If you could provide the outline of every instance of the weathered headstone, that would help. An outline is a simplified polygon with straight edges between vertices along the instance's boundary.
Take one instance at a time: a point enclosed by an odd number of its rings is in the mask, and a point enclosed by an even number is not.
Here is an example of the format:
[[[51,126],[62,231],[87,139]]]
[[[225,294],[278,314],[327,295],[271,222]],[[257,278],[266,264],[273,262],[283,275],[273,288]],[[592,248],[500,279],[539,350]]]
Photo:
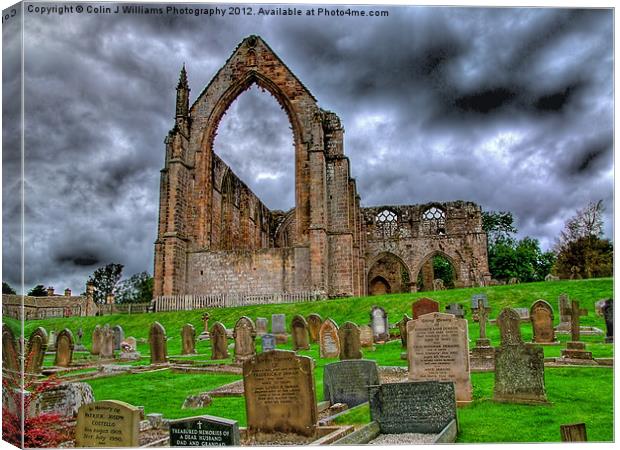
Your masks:
[[[101,346],[99,354],[101,358],[114,358],[114,332],[107,323],[101,330]]]
[[[285,323],[286,318],[285,314],[272,314],[272,326],[271,324],[272,329],[271,333],[276,337],[276,342],[280,344],[287,343],[288,337],[286,330],[286,321]]]
[[[196,354],[195,346],[196,336],[196,332],[194,326],[190,324],[185,324],[182,328],[181,334],[182,346],[182,354],[185,355]]]
[[[319,338],[319,331],[321,326],[323,322],[321,316],[315,313],[312,313],[307,316],[306,320],[308,324],[310,341],[314,343],[318,342]]]
[[[254,323],[249,317],[243,316],[236,322],[233,333],[235,358],[236,362],[240,362],[250,358],[256,354],[255,343],[256,332]]]
[[[12,331],[7,324],[2,324],[2,369],[11,371],[18,377],[20,370],[19,354],[15,337]]]
[[[273,334],[263,334],[261,337],[262,351],[264,352],[268,351],[273,350],[276,348],[276,344],[275,337]]]
[[[291,329],[293,344],[293,350],[310,350],[309,339],[308,325],[304,317],[300,315],[295,315],[291,323]]]
[[[140,409],[126,403],[114,400],[105,400],[84,405],[79,408],[75,432],[75,447],[139,447],[139,425],[141,413]]]
[[[530,311],[528,308],[516,307],[518,308],[513,308],[519,315],[521,321],[524,322],[529,322],[530,320]]]
[[[82,327],[79,327],[76,334],[76,340],[74,348],[74,351],[88,351],[82,343],[83,334],[83,330]]]
[[[169,443],[170,447],[198,447],[221,446],[240,446],[240,438],[238,422],[233,420],[207,415],[202,416],[186,418],[169,421],[169,427],[170,439]]]
[[[502,402],[527,403],[543,403],[547,402],[544,381],[544,355],[542,347],[532,344],[525,344],[522,339],[520,329],[520,315],[511,308],[504,308],[500,313],[497,319],[497,323],[500,329],[501,341],[500,347],[496,349],[495,360],[495,377],[494,400]]]
[[[585,350],[586,348],[585,343],[580,341],[580,316],[588,315],[588,310],[579,308],[579,302],[575,300],[571,300],[571,308],[560,313],[570,317],[571,329],[571,341],[567,342],[567,347],[561,351],[562,359],[565,360],[592,360],[592,353]]]
[[[469,402],[472,398],[472,388],[470,374],[467,321],[463,319],[458,319],[449,314],[436,312],[421,316],[417,319],[410,321],[407,326],[408,332],[408,345],[409,379],[413,381],[453,381],[456,386],[456,397],[458,402]]]
[[[607,328],[606,334],[605,343],[613,343],[613,326],[614,318],[613,299],[606,299],[602,310],[606,325],[606,330]]]
[[[210,335],[212,350],[211,359],[216,360],[229,358],[227,339],[226,333],[226,329],[221,322],[216,322],[213,326],[211,330]]]
[[[323,384],[323,392],[324,400],[329,401],[332,405],[338,403],[345,403],[350,408],[368,401],[368,386],[379,384],[379,376],[376,362],[371,360],[348,360],[328,364],[324,367]]]
[[[587,438],[586,423],[577,423],[575,424],[568,424],[560,425],[560,429],[561,439],[562,442],[587,442]]]
[[[346,322],[339,328],[338,333],[340,344],[340,360],[360,359],[362,358],[360,336],[360,331],[356,324],[350,322]]]
[[[429,298],[422,298],[412,304],[412,318],[413,320],[417,319],[421,316],[430,313],[439,312],[439,303]]]
[[[46,331],[41,327],[39,327],[33,331],[29,338],[26,350],[25,367],[25,373],[30,374],[37,375],[41,373],[44,358],[47,346],[48,338]]]
[[[383,342],[389,340],[389,333],[388,316],[383,307],[373,306],[370,313],[371,324],[373,331],[374,338],[375,342]]]
[[[319,332],[320,354],[321,358],[338,358],[340,354],[340,345],[338,333],[338,326],[332,319],[328,318],[323,323]]]
[[[158,322],[154,322],[151,326],[149,334],[150,354],[150,360],[151,364],[163,364],[168,362],[167,354],[167,341],[166,332],[163,326]]]
[[[52,413],[59,414],[64,417],[75,417],[78,413],[79,409],[82,405],[89,404],[95,401],[93,390],[89,384],[81,382],[71,382],[51,386],[41,392],[36,397],[33,407],[35,414],[48,413]]]
[[[455,315],[457,318],[461,318],[461,319],[465,317],[465,310],[462,305],[461,305],[457,303],[451,303],[445,307],[445,312],[451,314]]]
[[[74,344],[72,332],[68,329],[64,329],[58,334],[57,338],[56,353],[54,365],[60,367],[69,367],[72,361],[73,352],[74,348]]]
[[[360,331],[360,343],[363,348],[373,348],[374,340],[372,328],[368,325],[363,325],[359,327]]]
[[[397,323],[397,325],[399,329],[401,341],[401,346],[405,348],[407,347],[407,323],[411,320],[413,319],[406,314],[404,314],[402,319]]]
[[[49,334],[49,338],[47,347],[47,351],[50,352],[55,352],[56,348],[56,339],[57,335],[55,330],[51,330]]]
[[[569,298],[566,293],[562,293],[558,298],[558,309],[560,317],[559,323],[556,329],[556,331],[564,333],[570,332],[571,328],[571,323],[570,310],[571,306]]]
[[[115,325],[112,329],[112,330],[114,334],[114,350],[120,350],[120,345],[121,343],[124,339],[124,332],[123,328],[119,325]]]
[[[96,325],[93,331],[92,336],[92,347],[91,354],[95,355],[99,355],[101,350],[103,336],[102,333],[102,329],[100,325]]]
[[[258,317],[256,320],[256,328],[257,336],[261,336],[267,333],[268,333],[268,319],[266,318]]]
[[[448,382],[426,381],[424,382],[387,383],[376,386],[370,386],[369,391],[370,412],[372,420],[378,422],[381,433],[386,434],[421,433],[426,434],[439,434],[453,420],[457,419],[454,383]]]
[[[201,317],[201,318],[203,322],[203,330],[199,336],[198,338],[200,341],[204,340],[208,340],[210,337],[209,329],[208,324],[210,318],[210,314],[206,311]]]
[[[291,351],[276,350],[256,355],[245,361],[243,365],[243,375],[248,433],[253,434],[258,432],[267,433],[275,432],[294,433],[306,436],[315,436],[317,417],[316,398],[313,371],[313,361],[310,357],[300,356]]]
[[[553,325],[554,316],[552,307],[549,303],[543,300],[538,300],[533,303],[530,309],[530,319],[532,326],[533,337],[532,342],[540,344],[549,344],[558,343],[555,339],[555,331]]]

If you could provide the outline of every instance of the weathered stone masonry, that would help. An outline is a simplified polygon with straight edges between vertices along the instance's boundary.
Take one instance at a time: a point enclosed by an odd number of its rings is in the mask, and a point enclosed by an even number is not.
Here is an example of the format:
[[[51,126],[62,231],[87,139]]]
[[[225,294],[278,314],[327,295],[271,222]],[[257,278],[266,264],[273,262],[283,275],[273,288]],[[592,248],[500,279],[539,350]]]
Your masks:
[[[389,207],[400,221],[398,234],[378,235],[374,208],[360,208],[360,200],[343,146],[344,129],[337,115],[319,107],[314,97],[260,37],[251,36],[243,40],[190,108],[187,76],[184,67],[178,84],[175,125],[166,138],[165,165],[161,172],[158,235],[155,245],[155,295],[224,293],[231,292],[260,294],[316,291],[325,296],[365,295],[369,290],[370,276],[388,278],[389,292],[406,291],[412,287],[394,284],[395,276],[382,272],[381,257],[395,258],[413,277],[433,254],[443,254],[454,264],[459,284],[466,286],[483,279],[487,271],[486,236],[482,233],[479,207],[470,203],[438,204],[446,214],[447,233],[430,236],[422,232],[419,206]],[[213,143],[220,120],[233,101],[254,83],[271,93],[287,114],[292,127],[295,152],[295,207],[289,211],[270,211],[260,200],[213,151]]]

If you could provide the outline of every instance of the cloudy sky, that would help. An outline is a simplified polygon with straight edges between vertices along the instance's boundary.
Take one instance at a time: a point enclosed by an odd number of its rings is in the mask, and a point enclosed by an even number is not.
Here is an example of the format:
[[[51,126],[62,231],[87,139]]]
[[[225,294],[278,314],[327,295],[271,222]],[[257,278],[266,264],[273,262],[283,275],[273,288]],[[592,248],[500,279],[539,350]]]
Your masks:
[[[125,265],[124,276],[152,269],[158,207],[159,170],[163,167],[164,139],[173,122],[176,84],[182,63],[187,65],[192,103],[245,35],[259,34],[317,98],[321,107],[338,113],[345,127],[345,146],[364,206],[458,200],[476,201],[485,210],[512,211],[520,236],[535,236],[547,250],[569,216],[592,200],[604,199],[606,236],[612,238],[613,202],[613,18],[611,10],[399,7],[355,7],[359,10],[388,10],[388,18],[235,16],[213,17],[182,14],[25,14],[25,288],[39,283],[81,292],[88,276],[98,267],[114,261]],[[237,99],[221,122],[214,149],[272,209],[292,208],[294,179],[292,136],[287,118],[269,94],[253,88]],[[2,26],[6,50],[3,56],[3,280],[20,289],[19,135],[13,125],[18,118],[19,82],[11,72],[20,54],[9,46],[17,42],[9,21]]]

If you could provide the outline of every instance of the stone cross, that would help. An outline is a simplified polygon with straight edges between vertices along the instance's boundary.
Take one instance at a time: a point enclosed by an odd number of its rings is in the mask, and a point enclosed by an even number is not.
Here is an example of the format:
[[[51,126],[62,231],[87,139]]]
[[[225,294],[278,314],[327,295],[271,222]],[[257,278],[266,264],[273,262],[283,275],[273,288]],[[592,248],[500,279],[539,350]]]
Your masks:
[[[480,333],[480,339],[487,339],[486,332],[486,327],[488,315],[487,309],[484,306],[484,302],[482,299],[478,299],[478,313]]]
[[[580,321],[579,317],[582,316],[588,315],[588,311],[585,309],[579,309],[579,302],[575,300],[572,300],[570,309],[565,309],[560,313],[563,315],[570,316],[571,320],[571,339],[574,343],[580,340]]]
[[[208,322],[210,318],[210,316],[208,312],[206,312],[202,315],[201,319],[203,320],[204,324],[204,332],[208,333]]]

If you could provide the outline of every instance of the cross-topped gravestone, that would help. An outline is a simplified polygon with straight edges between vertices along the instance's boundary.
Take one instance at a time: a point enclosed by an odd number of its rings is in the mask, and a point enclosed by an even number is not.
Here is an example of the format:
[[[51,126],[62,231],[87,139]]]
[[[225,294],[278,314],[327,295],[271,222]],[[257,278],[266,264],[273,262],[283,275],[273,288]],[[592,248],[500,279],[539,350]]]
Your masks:
[[[470,362],[471,368],[480,371],[492,371],[494,367],[495,348],[491,346],[490,338],[488,340],[486,331],[489,308],[484,308],[484,301],[482,298],[478,298],[477,308],[472,308],[472,310],[478,311],[479,337],[476,341],[476,346],[471,349]]]
[[[210,317],[210,313],[206,312],[201,316],[201,320],[202,320],[204,325],[204,329],[199,336],[198,339],[202,341],[202,340],[206,340],[210,338],[209,327],[208,329],[208,324]]]
[[[170,447],[195,447],[218,446],[240,446],[240,435],[237,421],[227,419],[208,415],[180,419],[170,421],[169,425],[170,439]]]
[[[588,315],[587,309],[583,309],[579,308],[579,302],[572,299],[570,308],[564,308],[560,313],[565,316],[570,318],[571,328],[571,340],[575,342],[580,341],[580,316]]]

